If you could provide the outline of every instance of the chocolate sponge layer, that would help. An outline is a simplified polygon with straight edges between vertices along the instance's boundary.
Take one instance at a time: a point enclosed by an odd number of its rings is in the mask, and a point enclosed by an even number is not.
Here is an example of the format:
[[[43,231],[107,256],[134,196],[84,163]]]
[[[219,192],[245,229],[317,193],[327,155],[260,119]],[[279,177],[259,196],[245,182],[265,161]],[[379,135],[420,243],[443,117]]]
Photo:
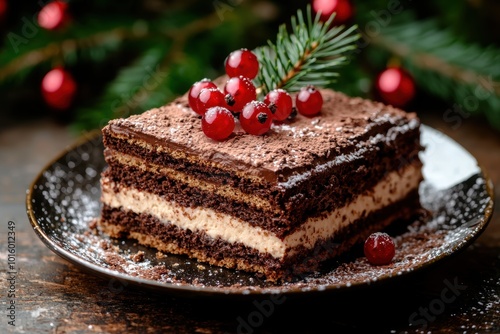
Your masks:
[[[215,265],[221,265],[226,267],[262,273],[269,279],[274,280],[285,278],[289,278],[316,270],[323,261],[336,257],[358,243],[362,242],[369,234],[381,230],[397,219],[407,219],[416,213],[418,205],[418,193],[415,191],[408,195],[405,199],[357,220],[351,225],[339,231],[334,237],[327,240],[319,240],[314,248],[306,249],[299,247],[283,258],[274,258],[269,254],[263,253],[239,243],[229,243],[219,238],[215,239],[208,236],[202,231],[183,230],[168,222],[162,222],[153,216],[104,206],[99,224],[102,231],[114,237],[123,237],[137,239],[143,244],[169,253],[184,254]]]
[[[340,93],[329,90],[322,90],[324,104],[319,116],[310,118],[299,115],[292,121],[274,125],[268,133],[262,136],[247,135],[238,125],[231,137],[221,142],[216,142],[206,137],[200,129],[200,117],[187,106],[187,97],[183,96],[169,105],[124,119],[113,120],[103,130],[105,146],[126,153],[150,159],[155,164],[174,165],[195,175],[201,167],[200,173],[204,173],[209,169],[209,174],[227,179],[232,183],[231,176],[236,175],[243,180],[251,181],[247,186],[251,192],[257,192],[260,186],[252,188],[256,183],[266,187],[285,182],[296,176],[310,171],[319,166],[344,155],[348,155],[362,148],[377,147],[384,142],[394,143],[397,150],[408,152],[404,145],[412,146],[419,151],[418,120],[415,115],[383,104],[357,98],[350,98]],[[406,140],[395,143],[399,131]],[[371,142],[374,138],[379,139],[378,143]]]
[[[316,182],[307,182],[307,188],[303,187],[303,192],[289,198],[288,202],[282,206],[276,206],[269,210],[258,208],[250,201],[246,201],[238,196],[231,198],[224,197],[209,191],[205,191],[176,180],[166,175],[161,175],[130,166],[112,163],[102,175],[117,184],[158,195],[164,199],[185,207],[204,207],[239,218],[255,226],[259,226],[274,233],[279,237],[284,237],[308,219],[344,206],[360,194],[366,194],[372,189],[378,179],[383,177],[387,170],[381,164],[377,168],[353,167],[356,171],[349,174],[347,169],[343,175],[330,174],[329,179],[323,179],[316,177]],[[351,185],[350,187],[334,187],[339,183],[345,183]],[[384,162],[389,165],[392,160],[385,158]],[[272,194],[268,194],[269,197],[263,196],[265,198],[271,198]],[[336,179],[334,184],[330,179]],[[412,163],[419,164],[418,160]],[[402,167],[408,166],[406,162]]]
[[[233,215],[246,221],[284,235],[310,217],[344,206],[360,194],[366,193],[388,173],[401,170],[410,164],[419,165],[418,153],[421,149],[419,142],[419,122],[415,115],[371,101],[350,98],[342,94],[328,90],[323,90],[324,106],[319,116],[312,118],[298,116],[294,121],[274,126],[270,132],[263,136],[252,136],[237,130],[234,135],[224,142],[215,142],[207,138],[199,128],[199,116],[187,108],[187,101],[185,96],[164,107],[122,120],[115,120],[103,129],[106,159],[111,168],[105,174],[115,182],[163,196],[182,205],[207,207]],[[231,188],[248,197],[228,198],[215,191],[199,189],[197,185],[174,178],[172,173],[178,173],[213,186]],[[173,171],[160,175],[128,165],[119,160],[122,153],[143,160],[144,165],[161,166]],[[261,204],[255,200],[259,196]]]

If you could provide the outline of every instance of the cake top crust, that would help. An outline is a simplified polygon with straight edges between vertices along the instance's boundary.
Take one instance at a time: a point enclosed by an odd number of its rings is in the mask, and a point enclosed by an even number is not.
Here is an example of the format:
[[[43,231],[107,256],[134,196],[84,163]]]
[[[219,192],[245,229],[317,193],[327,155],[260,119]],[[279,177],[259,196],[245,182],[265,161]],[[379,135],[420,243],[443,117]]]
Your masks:
[[[339,159],[348,154],[367,141],[376,137],[380,140],[391,140],[388,136],[383,138],[391,128],[399,128],[403,131],[419,126],[419,121],[414,113],[408,113],[396,108],[361,98],[351,98],[341,93],[330,90],[321,90],[324,101],[321,113],[314,117],[306,117],[299,114],[295,119],[279,124],[274,124],[269,132],[261,136],[249,135],[242,130],[238,123],[233,134],[227,140],[219,142],[206,137],[201,129],[201,117],[189,108],[186,94],[178,98],[168,105],[123,119],[111,120],[105,131],[111,132],[146,141],[155,146],[162,146],[172,150],[180,150],[201,160],[208,160],[222,166],[252,174],[273,182],[285,182],[290,176],[299,174],[307,170],[336,158]]]

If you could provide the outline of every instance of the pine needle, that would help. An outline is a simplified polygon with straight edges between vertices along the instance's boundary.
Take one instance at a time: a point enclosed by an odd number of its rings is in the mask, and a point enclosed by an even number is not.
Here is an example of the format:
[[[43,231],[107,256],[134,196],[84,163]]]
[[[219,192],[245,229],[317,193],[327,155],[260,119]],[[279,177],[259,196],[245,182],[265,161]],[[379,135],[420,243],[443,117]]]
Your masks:
[[[297,15],[291,18],[291,33],[288,32],[286,25],[281,25],[275,42],[268,41],[268,45],[255,50],[262,68],[255,82],[259,88],[262,95],[274,89],[281,88],[294,92],[304,86],[312,84],[320,87],[327,86],[334,82],[338,76],[337,69],[348,63],[347,53],[356,48],[355,43],[360,36],[354,33],[357,27],[353,26],[347,29],[343,26],[335,27],[331,26],[334,16],[333,14],[326,23],[321,22],[319,14],[312,16],[311,7],[307,6],[306,18],[301,10],[297,10]]]

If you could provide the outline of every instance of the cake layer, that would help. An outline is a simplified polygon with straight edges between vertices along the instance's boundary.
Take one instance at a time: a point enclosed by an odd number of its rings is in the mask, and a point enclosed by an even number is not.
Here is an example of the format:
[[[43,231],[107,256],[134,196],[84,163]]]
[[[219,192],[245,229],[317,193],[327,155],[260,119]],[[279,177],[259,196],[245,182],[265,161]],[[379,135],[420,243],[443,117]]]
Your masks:
[[[212,174],[213,170],[204,170],[197,166],[198,170],[194,171],[182,162],[167,162],[153,152],[135,152],[140,158],[135,155],[122,153],[116,149],[125,150],[125,148],[110,144],[105,153],[106,159],[111,168],[105,174],[114,181],[162,196],[185,206],[204,206],[236,216],[254,225],[285,233],[290,229],[304,222],[307,217],[343,206],[350,201],[358,194],[371,189],[387,172],[396,171],[410,164],[419,164],[418,153],[420,146],[414,144],[415,135],[418,139],[418,123],[412,123],[389,132],[391,141],[387,141],[385,136],[373,136],[349,154],[341,154],[329,161],[303,173],[292,176],[286,182],[272,185],[252,184],[228,174]],[[407,145],[408,139],[413,144]]]
[[[384,178],[372,189],[357,197],[343,207],[308,218],[303,224],[290,231],[284,236],[279,232],[268,231],[259,226],[254,226],[232,215],[204,207],[198,206],[194,207],[167,200],[156,194],[139,190],[116,183],[103,176],[102,181],[102,202],[110,208],[119,208],[140,214],[152,215],[162,222],[172,224],[184,230],[202,231],[212,238],[220,238],[230,243],[236,242],[257,250],[262,253],[268,253],[277,258],[283,257],[287,253],[299,246],[312,249],[318,240],[333,238],[335,234],[355,221],[397,201],[408,196],[411,192],[416,190],[421,179],[420,165],[409,165],[402,170],[390,173]]]
[[[249,193],[247,189],[233,186],[226,182],[221,181],[216,183],[208,181],[204,178],[190,174],[185,171],[178,170],[149,162],[131,155],[121,153],[107,148],[105,152],[106,161],[110,167],[105,173],[106,177],[128,186],[135,185],[139,190],[143,190],[151,192],[161,196],[170,198],[187,206],[206,204],[212,202],[218,203],[222,206],[226,205],[228,201],[233,201],[247,203],[256,208],[267,211],[274,212],[280,211],[268,194]]]
[[[118,137],[106,130],[104,140],[107,148],[106,159],[110,162],[113,155],[126,155],[122,159],[126,157],[137,157],[147,163],[178,171],[204,181],[219,185],[228,184],[239,188],[245,192],[264,196],[268,196],[270,191],[278,192],[278,198],[285,197],[291,193],[290,189],[298,185],[304,180],[309,179],[313,176],[324,177],[327,170],[335,168],[334,172],[338,175],[343,165],[358,161],[363,162],[379,162],[380,157],[391,159],[395,166],[386,165],[382,166],[389,170],[395,170],[401,163],[401,156],[410,161],[417,159],[421,148],[418,144],[419,138],[419,122],[413,121],[403,126],[396,127],[387,134],[390,138],[380,135],[373,136],[349,148],[348,152],[339,153],[323,164],[318,164],[312,168],[306,170],[302,173],[293,174],[284,182],[257,182],[253,179],[249,180],[236,174],[231,174],[224,170],[203,166],[203,163],[190,162],[180,159],[176,159],[162,151],[161,147],[152,148],[149,144],[135,139],[127,139]]]
[[[104,205],[100,222],[100,229],[113,237],[126,237],[138,240],[140,244],[153,247],[164,252],[176,254],[184,254],[210,264],[265,274],[267,279],[272,281],[298,275],[316,270],[323,261],[337,256],[366,239],[371,233],[382,230],[395,220],[399,219],[406,220],[416,214],[415,210],[418,206],[419,199],[418,192],[413,191],[405,198],[384,208],[358,219],[354,223],[338,232],[334,238],[319,240],[313,248],[304,249],[299,246],[294,254],[289,254],[282,258],[276,258],[267,253],[262,253],[255,249],[238,242],[230,243],[220,238],[212,238],[202,231],[185,230],[170,223],[166,223],[151,215],[134,213],[121,208],[114,208]]]
[[[280,189],[287,189],[294,186],[308,176],[311,171],[333,162],[335,164],[349,162],[349,157],[360,149],[377,149],[377,144],[370,141],[375,138],[378,142],[396,142],[396,136],[400,133],[414,133],[405,141],[401,141],[401,147],[408,144],[418,151],[418,130],[419,122],[414,114],[408,114],[398,109],[378,103],[358,98],[350,98],[340,93],[322,89],[324,107],[318,116],[310,118],[299,116],[289,123],[273,126],[270,132],[263,136],[250,136],[239,129],[226,141],[216,142],[206,137],[200,129],[200,116],[194,113],[187,105],[186,95],[166,106],[124,119],[114,120],[103,130],[105,146],[121,152],[137,156],[156,164],[187,171],[193,175],[199,173],[227,179],[232,183],[234,177],[253,193],[261,186],[280,184]]]

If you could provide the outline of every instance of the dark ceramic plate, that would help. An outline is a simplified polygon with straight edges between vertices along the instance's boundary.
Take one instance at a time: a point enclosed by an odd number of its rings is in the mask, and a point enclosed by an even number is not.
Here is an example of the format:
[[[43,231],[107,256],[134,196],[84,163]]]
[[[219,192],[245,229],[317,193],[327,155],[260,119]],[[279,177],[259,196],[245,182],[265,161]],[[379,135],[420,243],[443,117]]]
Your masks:
[[[345,290],[357,286],[365,286],[377,281],[386,281],[424,268],[466,247],[485,229],[492,215],[493,203],[492,183],[478,166],[476,160],[458,144],[438,131],[424,126],[422,130],[422,141],[426,148],[422,156],[425,181],[421,184],[420,193],[422,205],[433,214],[429,217],[389,231],[395,237],[397,252],[392,265],[374,267],[367,263],[360,249],[354,249],[342,259],[328,263],[319,271],[290,283],[275,285],[251,274],[202,264],[183,256],[165,255],[129,240],[111,239],[91,228],[99,214],[100,204],[99,178],[104,166],[102,141],[98,134],[90,135],[68,150],[43,170],[34,181],[27,195],[27,212],[34,229],[43,242],[54,252],[81,268],[124,284],[130,283],[168,292],[180,292],[184,294],[221,295],[248,295],[278,293],[290,293],[297,294],[320,291]]]

